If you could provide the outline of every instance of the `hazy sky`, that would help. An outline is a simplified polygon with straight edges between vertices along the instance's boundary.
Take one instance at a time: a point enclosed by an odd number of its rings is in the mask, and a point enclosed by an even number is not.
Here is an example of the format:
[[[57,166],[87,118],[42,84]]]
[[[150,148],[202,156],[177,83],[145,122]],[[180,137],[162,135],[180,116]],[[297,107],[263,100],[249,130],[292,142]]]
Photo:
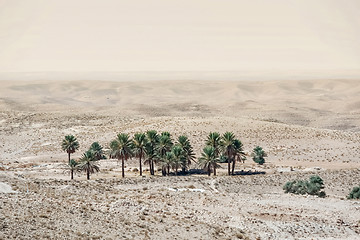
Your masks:
[[[333,70],[360,69],[360,0],[194,0],[0,0],[0,72],[63,71],[191,71],[294,70]]]

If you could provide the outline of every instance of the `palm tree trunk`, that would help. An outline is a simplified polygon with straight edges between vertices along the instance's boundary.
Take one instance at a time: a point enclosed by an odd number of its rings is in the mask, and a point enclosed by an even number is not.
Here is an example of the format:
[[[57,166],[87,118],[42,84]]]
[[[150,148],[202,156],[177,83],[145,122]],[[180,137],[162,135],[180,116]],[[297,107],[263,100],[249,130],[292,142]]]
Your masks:
[[[88,167],[87,172],[87,180],[90,180],[90,169]]]
[[[149,167],[150,175],[152,175],[152,168],[151,163],[151,159],[149,159]]]
[[[214,176],[216,176],[216,164],[213,165],[214,172]]]
[[[140,175],[141,177],[142,175],[142,164],[141,160],[142,156],[142,149],[140,152],[139,161]]]
[[[70,165],[70,152],[68,152],[68,162]]]
[[[122,156],[121,160],[122,158],[122,177],[124,178],[125,177],[124,170],[124,157]]]
[[[231,152],[227,151],[228,163],[228,175],[231,175],[230,169],[231,167],[230,168],[231,164],[230,153]]]
[[[210,163],[208,166],[207,172],[208,170],[208,176],[210,176],[211,172]]]
[[[154,175],[154,160],[151,160],[151,175]]]
[[[175,169],[176,175],[178,175],[178,167],[177,165]]]
[[[236,162],[235,158],[233,159],[232,168],[232,175],[234,175],[235,166]]]
[[[71,170],[71,180],[73,180],[73,171],[75,170]]]
[[[182,167],[182,173],[185,174],[185,167]]]
[[[167,174],[169,177],[170,170],[170,166],[168,164],[167,169]]]

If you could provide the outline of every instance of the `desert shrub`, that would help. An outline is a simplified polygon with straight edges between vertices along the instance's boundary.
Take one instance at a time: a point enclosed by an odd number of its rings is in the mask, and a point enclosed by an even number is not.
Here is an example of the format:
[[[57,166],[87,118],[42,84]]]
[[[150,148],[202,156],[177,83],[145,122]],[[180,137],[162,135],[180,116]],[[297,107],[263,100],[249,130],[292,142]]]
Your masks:
[[[265,157],[267,157],[267,155],[263,149],[259,146],[256,146],[253,150],[253,152],[251,154],[252,157],[254,162],[260,164],[258,165],[263,165],[265,162]]]
[[[307,194],[312,195],[316,195],[320,197],[325,197],[326,195],[324,191],[320,191],[324,188],[324,184],[322,179],[318,176],[311,176],[309,180],[310,181],[298,180],[290,181],[286,183],[283,187],[283,190],[287,193],[301,194],[302,195]]]
[[[354,187],[347,197],[349,199],[360,199],[360,185],[355,187]]]

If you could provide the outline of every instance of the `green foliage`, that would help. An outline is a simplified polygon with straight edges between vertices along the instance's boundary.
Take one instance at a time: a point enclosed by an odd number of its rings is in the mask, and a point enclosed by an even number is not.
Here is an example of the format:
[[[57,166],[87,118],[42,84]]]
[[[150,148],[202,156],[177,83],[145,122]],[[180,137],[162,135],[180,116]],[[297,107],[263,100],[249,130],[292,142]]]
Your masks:
[[[218,157],[219,156],[222,144],[221,137],[219,133],[217,132],[210,132],[206,140],[206,146],[210,146],[214,148],[216,157]]]
[[[251,155],[253,159],[253,161],[261,165],[265,163],[265,157],[267,157],[267,155],[263,149],[259,146],[256,146],[253,150],[252,154]]]
[[[228,161],[228,159],[226,155],[222,154],[221,154],[219,158],[219,163],[227,163]]]
[[[91,150],[94,154],[97,160],[106,159],[106,156],[104,154],[103,147],[97,142],[93,142],[95,143],[92,143],[89,149],[90,152]]]
[[[347,197],[349,199],[360,199],[360,185],[355,187],[354,187]]]
[[[76,138],[72,135],[67,135],[62,142],[61,146],[63,151],[67,152],[68,154],[68,162],[70,165],[70,154],[74,153],[79,148],[79,144]]]
[[[208,172],[208,174],[209,176],[212,168],[214,172],[214,175],[216,175],[216,168],[220,167],[219,163],[220,159],[217,157],[215,148],[211,146],[206,146],[201,154],[201,156],[198,161],[199,166],[207,170]]]
[[[183,157],[181,162],[181,166],[184,172],[188,169],[189,165],[195,160],[195,155],[193,151],[193,149],[187,136],[182,135],[178,137],[177,145],[181,147],[183,151],[182,152]]]
[[[157,147],[158,153],[161,157],[165,156],[166,153],[170,151],[173,145],[172,139],[171,138],[170,133],[166,132],[162,132],[159,138],[158,146]]]
[[[147,142],[145,146],[145,160],[144,164],[148,163],[150,168],[150,174],[153,175],[154,175],[154,162],[158,159],[157,150],[157,146],[159,142],[159,135],[158,135],[156,130],[150,130],[146,132],[146,140]]]
[[[128,159],[126,158],[132,157],[133,153],[132,146],[132,142],[128,134],[124,133],[121,133],[117,135],[117,138],[110,143],[110,147],[111,151],[110,156],[112,158],[119,158],[117,159],[123,158]]]
[[[243,145],[241,141],[237,139],[235,139],[233,143],[234,147],[234,159],[237,158],[237,160],[240,160],[244,162],[246,159],[246,155],[243,149]]]
[[[125,165],[124,161],[133,156],[133,148],[132,150],[133,145],[132,141],[130,138],[129,134],[123,133],[117,134],[117,138],[110,143],[110,150],[111,148],[110,158],[117,158],[119,161],[121,158],[122,172],[122,177],[125,177]]]
[[[154,149],[159,140],[159,135],[158,135],[156,130],[150,130],[146,132],[146,138],[149,144],[150,144]]]
[[[71,135],[67,135],[62,142],[61,147],[62,145],[62,150],[67,152],[68,153],[74,153],[79,148],[79,144],[75,136]]]
[[[166,171],[164,172],[165,174],[167,170],[167,175],[171,174],[170,173],[170,168],[173,166],[174,156],[172,152],[166,152],[164,156],[161,159],[160,163],[161,167]]]
[[[132,141],[132,146],[134,153],[135,156],[139,158],[139,164],[140,172],[140,176],[142,176],[142,159],[144,158],[145,154],[145,149],[147,142],[146,134],[144,133],[135,133],[134,137]]]
[[[100,171],[100,170],[99,166],[97,162],[98,160],[95,155],[92,151],[88,150],[89,151],[86,151],[80,159],[80,161],[78,165],[78,169],[87,173],[87,178],[89,181],[90,177],[90,174]]]
[[[69,164],[68,165],[70,168],[75,170],[75,169],[79,163],[74,159],[71,159]]]
[[[145,146],[147,143],[147,139],[145,134],[143,133],[135,133],[134,137],[132,141],[134,153],[137,157],[142,157],[144,153]]]
[[[71,159],[69,163],[65,165],[65,171],[63,172],[69,172],[71,175],[71,179],[75,178],[74,177],[74,171],[80,171],[79,167],[78,169],[79,164],[80,163],[75,160],[76,159]]]
[[[312,195],[316,195],[320,197],[325,197],[326,195],[324,191],[320,191],[324,188],[324,184],[322,179],[318,176],[311,176],[309,180],[310,181],[298,180],[290,181],[286,183],[283,187],[283,190],[287,193],[301,194],[302,195],[307,194]]]

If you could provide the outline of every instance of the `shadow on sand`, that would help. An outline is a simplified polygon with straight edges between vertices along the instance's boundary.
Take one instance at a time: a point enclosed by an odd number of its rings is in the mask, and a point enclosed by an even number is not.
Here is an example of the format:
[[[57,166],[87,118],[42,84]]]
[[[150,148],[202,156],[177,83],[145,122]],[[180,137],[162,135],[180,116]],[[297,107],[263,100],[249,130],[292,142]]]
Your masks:
[[[179,171],[177,175],[174,173],[170,173],[171,176],[181,176],[198,175],[206,175],[208,174],[207,171],[206,171],[202,169],[189,169],[188,171],[184,173],[180,171]],[[243,170],[239,171],[235,171],[233,175],[231,176],[245,175],[243,176],[250,175],[255,175],[266,174],[266,172],[264,171],[251,171],[253,170],[246,171]],[[213,174],[213,172],[210,173]]]
[[[246,171],[242,170],[240,171],[235,171],[233,175],[255,175],[264,174],[267,172],[263,171],[258,171],[254,170],[256,171],[250,171],[252,170]]]

